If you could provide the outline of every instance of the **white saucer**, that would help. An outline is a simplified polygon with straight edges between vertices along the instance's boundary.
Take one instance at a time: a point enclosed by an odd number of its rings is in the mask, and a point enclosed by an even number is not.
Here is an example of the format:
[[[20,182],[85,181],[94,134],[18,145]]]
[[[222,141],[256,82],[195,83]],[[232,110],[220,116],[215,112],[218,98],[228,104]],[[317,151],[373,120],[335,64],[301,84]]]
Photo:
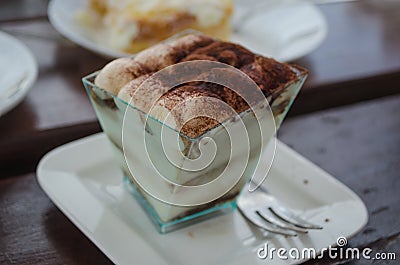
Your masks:
[[[275,58],[280,61],[292,61],[301,57],[311,52],[321,45],[327,34],[327,24],[323,15],[317,7],[310,3],[303,1],[285,0],[271,0],[267,1],[257,0],[236,0],[235,12],[233,20],[233,26],[239,30],[232,36],[231,40],[241,44],[256,53]],[[251,4],[254,2],[252,9],[260,9],[253,12],[249,18],[242,21],[243,15]],[[259,7],[254,6],[258,3]]]
[[[308,234],[293,238],[287,238],[277,235],[268,235],[247,223],[237,211],[164,235],[159,234],[143,211],[121,183],[123,176],[114,160],[112,150],[104,134],[97,134],[68,144],[51,151],[41,161],[37,170],[39,184],[61,211],[116,264],[189,264],[237,264],[264,264],[268,261],[257,258],[257,250],[266,243],[271,247],[299,248],[312,247],[318,251],[325,247],[336,243],[336,239],[340,236],[350,237],[356,233],[366,224],[368,217],[365,206],[358,196],[341,183],[282,143],[278,141],[275,159],[270,173],[263,185],[283,202],[294,209],[298,209],[310,221],[324,226],[323,230],[312,231]],[[274,258],[273,264],[284,264],[297,263],[302,260],[281,260]]]
[[[237,42],[254,51],[263,55],[272,57],[282,61],[290,61],[303,56],[309,53],[319,46],[326,37],[327,27],[325,19],[317,7],[309,3],[301,1],[289,1],[290,3],[273,4],[261,12],[257,12],[252,19],[248,20],[240,26],[240,31],[232,35],[232,41]],[[93,51],[104,56],[112,58],[128,56],[129,54],[111,48],[103,41],[105,37],[101,35],[101,31],[88,30],[77,22],[75,18],[76,12],[85,6],[85,1],[77,0],[51,0],[48,7],[48,16],[51,23],[59,32],[72,41],[83,47]],[[233,25],[239,24],[235,21],[244,9],[240,2],[236,0],[235,5],[235,15],[233,18]]]
[[[17,39],[6,33],[0,31],[0,78],[0,116],[4,115],[5,113],[9,111],[21,102],[37,78],[38,68],[35,58],[27,47]]]

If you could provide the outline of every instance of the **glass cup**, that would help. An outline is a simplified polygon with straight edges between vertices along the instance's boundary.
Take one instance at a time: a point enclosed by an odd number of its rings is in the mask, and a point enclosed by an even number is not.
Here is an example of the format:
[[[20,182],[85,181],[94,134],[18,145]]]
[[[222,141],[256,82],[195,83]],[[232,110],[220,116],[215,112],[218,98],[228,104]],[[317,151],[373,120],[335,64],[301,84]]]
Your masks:
[[[263,147],[267,145],[279,127],[307,76],[306,72],[293,66],[292,70],[297,73],[297,79],[290,82],[276,95],[271,95],[272,101],[271,105],[260,104],[220,123],[202,134],[193,138],[173,128],[169,124],[154,117],[136,108],[132,102],[127,102],[93,84],[98,72],[93,73],[83,78],[84,85],[102,127],[113,147],[116,159],[120,165],[125,177],[124,181],[127,187],[141,205],[160,233],[166,233],[211,217],[234,210],[236,206],[236,199],[245,185],[253,175],[257,167]],[[203,155],[211,157],[210,162],[199,169],[191,170],[189,163]],[[273,124],[264,137],[258,137],[262,126],[267,126]],[[271,112],[258,112],[262,115],[257,117],[257,111],[268,108]],[[243,128],[246,132],[246,137],[243,137]],[[241,164],[244,159],[246,164]]]

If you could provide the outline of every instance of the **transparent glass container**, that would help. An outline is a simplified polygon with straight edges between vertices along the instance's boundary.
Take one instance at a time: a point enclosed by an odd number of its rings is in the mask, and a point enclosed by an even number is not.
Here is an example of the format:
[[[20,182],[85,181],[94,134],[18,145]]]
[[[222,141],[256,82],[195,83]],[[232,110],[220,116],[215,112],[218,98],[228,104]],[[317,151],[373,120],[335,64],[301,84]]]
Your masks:
[[[260,155],[260,146],[265,146],[273,135],[270,134],[263,138],[255,137],[260,133],[252,111],[247,110],[240,113],[240,117],[247,131],[249,141],[247,154],[245,148],[241,149],[241,143],[231,143],[226,127],[235,133],[238,122],[234,119],[230,119],[225,122],[216,126],[196,138],[192,138],[179,132],[150,115],[145,113],[119,98],[94,84],[98,71],[83,78],[84,85],[95,110],[103,130],[108,137],[115,152],[115,156],[125,176],[124,182],[150,218],[160,233],[164,233],[234,210],[236,206],[236,199],[247,182],[252,177]],[[187,157],[196,157],[201,144],[207,144],[208,139],[212,139],[217,151],[211,165],[202,170],[194,172],[180,169],[182,165],[172,165],[164,154],[165,149],[182,154]],[[297,79],[287,84],[285,88],[279,91],[279,95],[272,95],[273,100],[270,106],[272,111],[274,126],[278,129],[307,76],[305,71],[293,68],[298,75]],[[247,158],[247,166],[229,181],[229,185],[222,182],[218,184],[217,180],[228,164],[232,167],[238,164],[244,157]],[[182,205],[169,202],[161,198],[169,198],[186,201]],[[170,139],[178,139],[178,145],[168,141],[163,143],[159,140],[166,136]],[[168,180],[162,180],[154,174],[153,166]],[[146,150],[152,154],[151,163],[146,155],[141,150]],[[190,186],[202,187],[204,191],[191,190]],[[237,150],[232,157],[231,150],[233,145]],[[170,181],[179,184],[171,189]],[[205,190],[204,186],[209,183],[214,183]],[[156,197],[147,187],[159,194]],[[127,108],[131,115],[125,116]]]

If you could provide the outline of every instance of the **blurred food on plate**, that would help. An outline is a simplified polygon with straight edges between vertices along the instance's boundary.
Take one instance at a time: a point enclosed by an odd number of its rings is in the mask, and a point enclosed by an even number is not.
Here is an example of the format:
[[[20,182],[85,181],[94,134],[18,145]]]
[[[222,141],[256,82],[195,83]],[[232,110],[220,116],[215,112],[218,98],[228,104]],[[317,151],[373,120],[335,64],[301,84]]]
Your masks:
[[[91,30],[103,31],[104,40],[98,40],[106,42],[108,46],[114,49],[130,53],[135,53],[186,29],[192,29],[200,31],[208,35],[224,39],[228,39],[231,31],[230,24],[230,20],[233,10],[233,0],[221,0],[217,1],[213,0],[88,0],[86,7],[78,12],[76,15],[78,22]]]

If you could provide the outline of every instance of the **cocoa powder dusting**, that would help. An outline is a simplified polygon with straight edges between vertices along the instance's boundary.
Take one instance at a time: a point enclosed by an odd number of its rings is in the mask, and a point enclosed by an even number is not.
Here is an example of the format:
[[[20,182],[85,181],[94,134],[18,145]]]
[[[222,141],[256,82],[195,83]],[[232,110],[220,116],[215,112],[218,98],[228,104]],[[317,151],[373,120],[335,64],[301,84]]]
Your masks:
[[[221,62],[232,66],[240,70],[254,81],[265,97],[275,94],[281,90],[289,83],[297,81],[297,74],[293,71],[289,65],[277,62],[273,59],[256,55],[240,45],[211,39],[210,37],[199,35],[187,35],[168,44],[168,49],[170,53],[168,64],[198,60],[208,60]],[[223,77],[227,82],[227,87],[217,84],[205,82],[192,82],[181,85],[166,92],[160,99],[163,103],[165,107],[171,110],[178,104],[190,98],[212,97],[223,101],[232,107],[236,112],[240,113],[248,108],[248,104],[240,95],[244,95],[248,99],[253,100],[257,99],[256,95],[251,95],[252,91],[246,91],[246,87],[241,79],[224,68],[215,69],[210,73],[188,73],[192,77],[199,77],[206,81],[207,75],[214,75],[213,77]],[[217,125],[217,121],[207,117],[199,117],[197,120],[188,122],[182,127],[182,132],[193,138],[203,133],[209,129]],[[128,69],[132,74],[133,78],[139,78],[144,75],[150,76],[152,73],[146,70],[146,63],[143,63],[143,56],[141,56],[141,64],[137,64],[137,69]],[[239,88],[239,95],[229,88],[229,83]],[[154,56],[148,63],[153,65],[156,64],[163,65],[163,62],[154,62]],[[216,113],[225,111],[216,106],[214,110]],[[170,77],[166,76],[166,78],[173,78],[175,73],[171,73]],[[298,67],[294,67],[300,71],[306,71]],[[181,119],[178,112],[177,120]],[[157,86],[162,86],[162,82]],[[158,58],[160,61],[164,58]]]

